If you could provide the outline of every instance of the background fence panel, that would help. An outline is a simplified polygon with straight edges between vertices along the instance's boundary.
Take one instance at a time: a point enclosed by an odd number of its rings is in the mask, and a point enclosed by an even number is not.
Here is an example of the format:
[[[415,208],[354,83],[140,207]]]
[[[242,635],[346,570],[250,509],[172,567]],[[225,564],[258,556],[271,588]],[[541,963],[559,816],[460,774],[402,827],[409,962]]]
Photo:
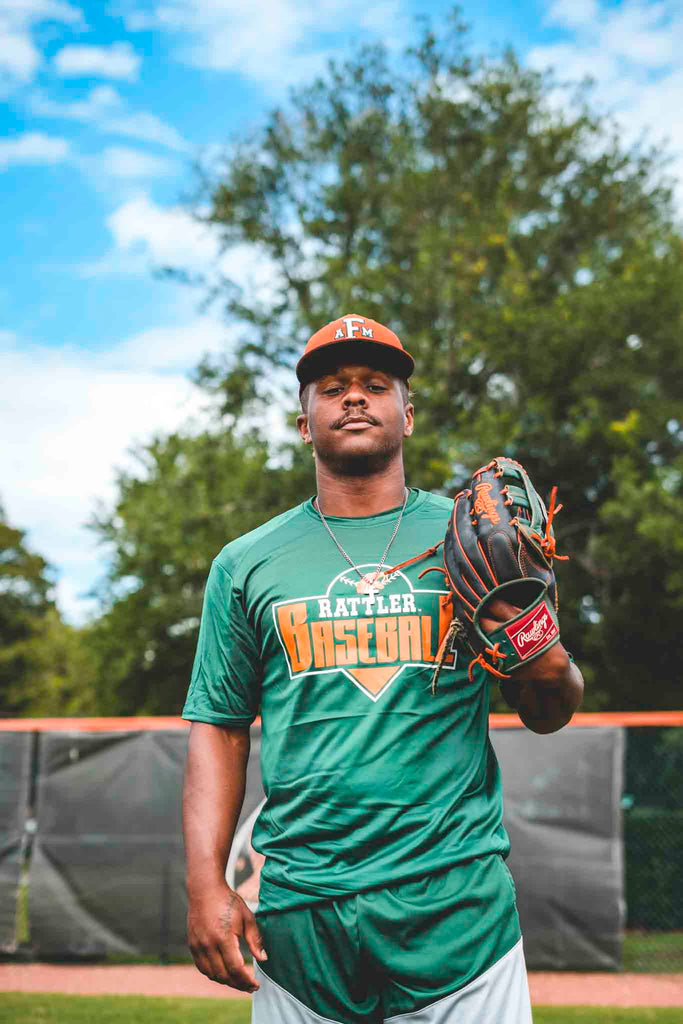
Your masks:
[[[523,729],[494,730],[491,738],[501,766],[505,804],[504,820],[512,844],[508,863],[516,883],[527,963],[531,969],[548,970],[618,969],[620,961],[624,922],[623,869],[620,808],[623,774],[624,734],[621,728],[571,728],[550,736],[540,736]]]
[[[11,952],[15,948],[17,935],[17,898],[21,875],[26,820],[28,811],[31,776],[32,753],[34,738],[31,733],[0,733],[0,950]]]
[[[31,863],[29,916],[32,945],[37,955],[100,956],[109,953],[152,954],[169,957],[187,954],[185,873],[181,825],[181,787],[188,734],[185,729],[165,732],[43,733],[40,738],[37,802],[38,830]],[[253,778],[259,771],[260,730],[252,738],[249,792],[254,792]],[[247,797],[242,817],[248,814],[251,805]]]
[[[37,791],[37,833],[30,873],[29,920],[32,946],[38,955],[102,955],[108,953],[171,953],[185,950],[184,881],[180,804],[181,781],[187,738],[185,732],[72,733],[41,734]]]
[[[571,728],[549,737],[538,737],[516,726],[513,716],[492,716],[492,740],[502,766],[506,804],[505,819],[513,845],[509,863],[515,877],[529,965],[533,968],[607,969],[620,965],[627,970],[683,970],[683,712],[578,715]],[[29,895],[30,935],[21,952],[42,956],[103,956],[110,953],[186,956],[184,867],[180,823],[180,793],[188,730],[178,719],[12,721],[0,723],[0,949],[11,952],[16,942],[17,894],[27,833],[23,830],[37,789],[37,833],[33,845]],[[250,903],[257,899],[260,859],[250,846],[251,825],[263,797],[259,770],[260,730],[254,726],[245,802],[229,867],[230,880]],[[620,772],[624,731],[627,735],[625,780]],[[38,764],[37,783],[32,788],[32,774]]]

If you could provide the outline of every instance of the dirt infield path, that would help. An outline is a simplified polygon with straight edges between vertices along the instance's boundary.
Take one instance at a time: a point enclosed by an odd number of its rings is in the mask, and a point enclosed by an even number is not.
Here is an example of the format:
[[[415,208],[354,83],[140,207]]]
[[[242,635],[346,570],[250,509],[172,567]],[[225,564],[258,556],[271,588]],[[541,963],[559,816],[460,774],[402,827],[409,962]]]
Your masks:
[[[209,981],[191,966],[84,966],[40,964],[0,964],[0,992],[56,992],[76,995],[127,994],[170,996],[245,998],[242,994]],[[542,973],[530,972],[529,976],[532,1001],[535,1005],[606,1005],[622,1007],[683,1007],[683,974]]]

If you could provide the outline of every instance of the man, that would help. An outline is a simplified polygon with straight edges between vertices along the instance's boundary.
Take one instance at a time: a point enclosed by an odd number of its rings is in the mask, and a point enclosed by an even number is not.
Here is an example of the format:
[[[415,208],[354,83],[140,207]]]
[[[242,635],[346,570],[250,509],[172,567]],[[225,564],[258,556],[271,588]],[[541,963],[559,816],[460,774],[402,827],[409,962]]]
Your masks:
[[[488,679],[481,669],[468,681],[467,668],[452,651],[444,663],[436,696],[429,687],[435,655],[451,620],[446,591],[421,571],[439,563],[436,554],[392,571],[444,537],[452,501],[405,486],[402,450],[414,423],[407,382],[415,364],[394,333],[368,318],[349,314],[327,325],[311,337],[296,370],[301,386],[300,436],[316,455],[317,496],[226,546],[213,563],[207,585],[197,654],[184,717],[192,721],[184,799],[189,905],[189,940],[198,969],[214,980],[254,993],[254,1024],[374,1024],[378,1022],[524,1024],[532,1020],[513,885],[503,859],[507,856],[498,767],[488,737]],[[567,723],[582,699],[582,676],[559,643],[515,674],[514,703],[525,724],[536,732],[552,732]],[[264,857],[257,919],[225,882],[225,867],[243,799],[250,725],[259,710],[262,717],[262,770],[266,802],[254,829],[253,846]],[[244,963],[237,938],[243,937],[254,956],[254,969]],[[516,611],[499,600],[490,611],[503,621]]]

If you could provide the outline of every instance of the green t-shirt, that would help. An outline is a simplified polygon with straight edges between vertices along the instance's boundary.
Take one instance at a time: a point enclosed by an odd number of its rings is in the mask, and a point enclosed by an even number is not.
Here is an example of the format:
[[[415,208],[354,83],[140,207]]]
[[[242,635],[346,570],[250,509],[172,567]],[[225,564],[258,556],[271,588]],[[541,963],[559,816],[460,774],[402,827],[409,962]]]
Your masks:
[[[488,737],[488,681],[479,668],[468,683],[466,666],[451,651],[441,672],[436,697],[430,691],[436,651],[451,619],[442,574],[421,572],[441,563],[441,553],[379,577],[373,591],[341,556],[309,500],[226,546],[213,562],[207,583],[198,646],[183,718],[221,725],[249,725],[260,712],[262,719],[261,766],[266,802],[253,830],[253,847],[266,857],[261,877],[259,909],[274,910],[387,885],[486,854],[509,852],[503,824],[499,768]],[[386,564],[390,568],[433,546],[444,536],[452,502],[444,497],[413,489]],[[378,515],[354,518],[327,517],[336,537],[363,572],[372,578],[396,521],[398,508]]]

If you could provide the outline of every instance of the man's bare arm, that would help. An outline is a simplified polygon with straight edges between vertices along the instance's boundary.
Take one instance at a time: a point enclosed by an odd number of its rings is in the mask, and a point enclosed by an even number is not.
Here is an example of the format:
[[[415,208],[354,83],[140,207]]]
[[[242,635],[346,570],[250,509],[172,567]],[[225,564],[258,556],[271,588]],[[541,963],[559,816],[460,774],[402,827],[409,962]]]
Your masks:
[[[244,797],[250,741],[248,728],[221,727],[204,723],[193,723],[190,732],[183,795],[183,820],[187,871],[188,909],[188,940],[197,969],[213,980],[251,993],[259,987],[252,969],[246,965],[239,948],[238,936],[243,936],[256,960],[267,960],[256,919],[244,902],[225,882],[225,869]]]
[[[582,673],[570,659],[561,642],[556,644],[529,664],[516,670],[509,680],[501,681],[501,691],[508,705],[516,710],[525,726],[536,733],[545,734],[557,731],[569,722],[583,699],[584,686]],[[499,599],[491,602],[488,610],[492,617],[481,620],[485,630],[492,631],[499,623],[513,617],[520,609]]]

